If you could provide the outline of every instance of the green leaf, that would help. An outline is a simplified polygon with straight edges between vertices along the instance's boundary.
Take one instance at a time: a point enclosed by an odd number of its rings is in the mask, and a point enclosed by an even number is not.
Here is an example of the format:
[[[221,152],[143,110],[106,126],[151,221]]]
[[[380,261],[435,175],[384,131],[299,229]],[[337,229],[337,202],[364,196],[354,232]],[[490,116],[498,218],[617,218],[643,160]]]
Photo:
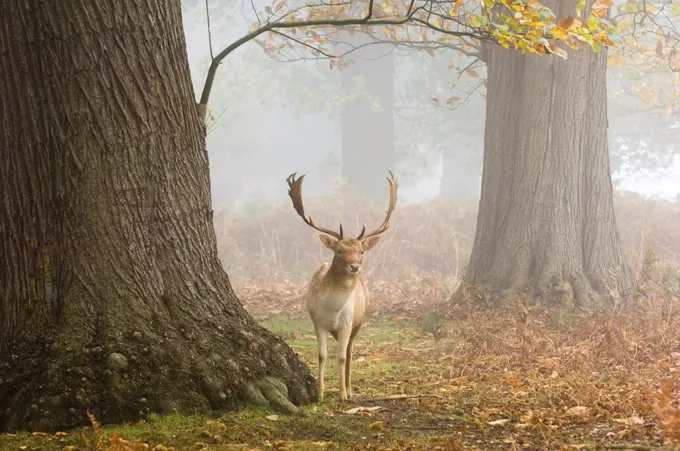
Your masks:
[[[581,14],[583,10],[585,7],[585,0],[579,0],[579,1],[576,8],[576,12],[578,17],[581,17]]]
[[[475,28],[478,28],[482,26],[482,21],[480,16],[476,15],[470,15],[468,19],[468,25]]]
[[[540,11],[539,15],[539,19],[542,21],[547,21],[555,17],[551,10],[547,8],[542,8]]]

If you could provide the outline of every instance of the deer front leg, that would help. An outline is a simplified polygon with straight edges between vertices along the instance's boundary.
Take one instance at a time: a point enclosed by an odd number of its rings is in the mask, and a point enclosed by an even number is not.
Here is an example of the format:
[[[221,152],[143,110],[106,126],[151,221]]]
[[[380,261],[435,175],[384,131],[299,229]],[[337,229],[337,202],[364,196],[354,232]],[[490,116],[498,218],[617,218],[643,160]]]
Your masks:
[[[354,341],[359,331],[358,327],[355,329],[353,329],[349,338],[346,355],[345,378],[345,383],[347,395],[348,399],[351,400],[353,395],[351,385],[351,376],[352,354]]]
[[[315,324],[315,331],[317,339],[318,349],[319,377],[318,375],[317,385],[319,396],[319,401],[323,401],[324,391],[325,365],[327,357],[327,345],[328,331]]]
[[[350,323],[340,328],[338,332],[338,355],[340,387],[340,401],[347,401],[346,379],[347,369],[349,364],[347,357],[348,347],[352,328]]]

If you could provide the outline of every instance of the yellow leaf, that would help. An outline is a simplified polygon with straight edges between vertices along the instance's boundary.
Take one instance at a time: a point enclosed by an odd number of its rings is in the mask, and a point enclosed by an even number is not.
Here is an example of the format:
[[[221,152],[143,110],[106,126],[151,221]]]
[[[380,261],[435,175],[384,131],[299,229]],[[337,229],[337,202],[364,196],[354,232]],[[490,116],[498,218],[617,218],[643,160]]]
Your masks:
[[[589,18],[586,22],[587,29],[592,32],[598,29],[599,24],[596,18]]]
[[[568,31],[564,28],[558,25],[553,28],[551,32],[553,37],[558,40],[565,40],[568,35]]]
[[[522,380],[517,378],[511,377],[509,377],[504,381],[510,385],[520,385],[522,384]]]
[[[479,74],[474,70],[471,69],[466,71],[466,73],[470,76],[474,78],[478,78],[479,76]]]
[[[467,382],[469,377],[465,375],[463,376],[461,376],[455,379],[456,382],[460,384],[463,384]]]
[[[376,421],[376,422],[370,424],[369,427],[370,429],[377,430],[383,430],[384,426],[384,422],[380,421]]]

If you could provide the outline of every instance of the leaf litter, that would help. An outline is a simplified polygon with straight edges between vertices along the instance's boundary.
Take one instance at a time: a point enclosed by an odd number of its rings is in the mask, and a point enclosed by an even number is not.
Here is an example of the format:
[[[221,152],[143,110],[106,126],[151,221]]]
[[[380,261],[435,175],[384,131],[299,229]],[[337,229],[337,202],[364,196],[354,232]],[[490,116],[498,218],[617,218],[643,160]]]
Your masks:
[[[353,368],[354,401],[350,404],[338,402],[337,370],[332,363],[327,364],[326,401],[307,407],[308,417],[292,417],[252,408],[206,420],[180,416],[154,418],[118,433],[96,423],[98,431],[109,434],[106,440],[88,431],[51,434],[7,434],[0,436],[0,449],[105,449],[153,449],[157,451],[187,449],[414,449],[441,450],[546,449],[669,449],[680,442],[680,411],[676,380],[680,370],[680,307],[676,297],[650,297],[647,308],[621,315],[561,314],[540,308],[513,306],[494,309],[431,306],[442,313],[436,334],[424,326],[425,314],[410,320],[392,311],[384,316],[374,312],[356,341]],[[310,321],[303,314],[269,315],[258,318],[266,327],[284,337],[298,351],[300,358],[316,372],[316,344]],[[291,309],[293,302],[285,295],[268,299],[270,312]],[[303,285],[294,290],[288,285],[296,304]],[[250,298],[242,294],[245,306],[250,309]],[[257,293],[258,288],[250,287],[247,293]],[[94,448],[83,448],[84,439]]]

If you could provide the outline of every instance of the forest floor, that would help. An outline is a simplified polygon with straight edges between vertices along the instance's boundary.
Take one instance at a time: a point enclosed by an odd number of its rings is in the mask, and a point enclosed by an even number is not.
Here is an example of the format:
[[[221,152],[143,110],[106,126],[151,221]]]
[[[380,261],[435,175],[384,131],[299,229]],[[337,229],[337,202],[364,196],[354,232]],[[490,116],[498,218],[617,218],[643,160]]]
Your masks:
[[[54,435],[34,434],[0,435],[0,450],[114,450],[153,449],[157,451],[179,450],[330,449],[458,450],[524,450],[667,449],[680,428],[680,411],[676,409],[673,379],[680,370],[680,316],[675,301],[647,301],[644,309],[623,315],[602,316],[566,314],[518,305],[499,310],[423,308],[416,313],[405,302],[400,309],[381,308],[380,295],[356,344],[353,371],[354,401],[342,404],[338,401],[337,364],[328,358],[325,401],[307,407],[308,417],[292,417],[256,408],[211,417],[153,416],[134,424],[103,427],[106,438],[100,447],[86,447],[81,435],[92,436],[92,427]],[[299,305],[299,287],[289,286],[265,293],[254,287],[240,287],[249,310],[262,324],[285,339],[316,374],[316,344],[312,326]],[[329,356],[335,355],[336,342],[330,341]],[[147,447],[133,448],[133,441],[147,443]]]

